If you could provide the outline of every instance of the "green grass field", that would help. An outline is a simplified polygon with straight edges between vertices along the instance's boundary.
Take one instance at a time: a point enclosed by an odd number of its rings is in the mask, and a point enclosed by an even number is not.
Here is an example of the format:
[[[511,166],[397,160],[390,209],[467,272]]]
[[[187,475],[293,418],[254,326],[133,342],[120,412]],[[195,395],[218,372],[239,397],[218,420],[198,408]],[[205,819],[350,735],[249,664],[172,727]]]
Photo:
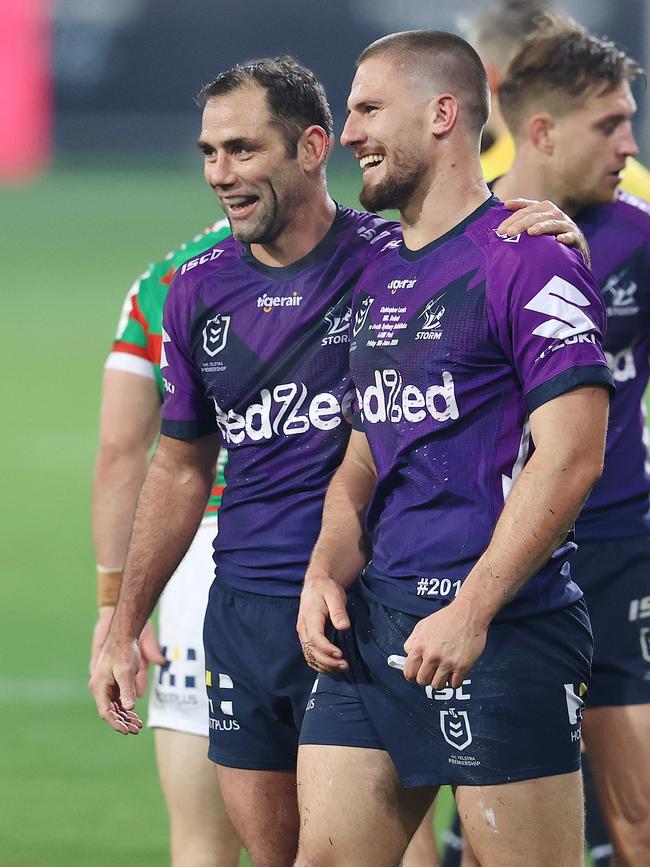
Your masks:
[[[102,365],[109,349],[124,293],[146,264],[211,222],[218,214],[211,194],[203,185],[199,170],[58,170],[30,186],[1,192],[0,211],[3,268],[1,352],[4,402],[2,433],[2,549],[0,691],[2,732],[0,754],[0,867],[159,867],[167,862],[167,820],[156,777],[151,734],[129,739],[119,737],[99,721],[86,688],[88,648],[95,613],[94,560],[90,537],[89,509]],[[332,175],[332,190],[340,202],[355,203],[356,176]]]

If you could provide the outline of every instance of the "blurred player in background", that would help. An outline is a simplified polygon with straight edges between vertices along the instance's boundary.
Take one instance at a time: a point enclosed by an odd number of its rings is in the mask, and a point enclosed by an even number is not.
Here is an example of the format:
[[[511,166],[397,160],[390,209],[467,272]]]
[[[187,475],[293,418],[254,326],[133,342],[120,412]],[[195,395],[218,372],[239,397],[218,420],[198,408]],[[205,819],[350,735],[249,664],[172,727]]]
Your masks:
[[[514,145],[502,115],[499,96],[500,83],[510,60],[519,48],[521,41],[534,32],[539,15],[553,10],[555,5],[545,0],[499,0],[477,16],[469,29],[468,38],[478,52],[486,69],[492,97],[491,115],[486,128],[485,142],[490,144],[482,153],[482,163],[486,180],[490,181],[508,171],[514,156]],[[650,201],[650,172],[632,157],[628,160],[621,184],[622,189]]]
[[[384,246],[361,274],[353,299],[350,359],[358,408],[347,454],[327,493],[321,531],[303,587],[298,629],[308,661],[319,673],[302,725],[298,770],[301,829],[298,865],[394,867],[440,785],[452,784],[472,843],[482,863],[583,865],[583,818],[579,728],[580,684],[588,681],[592,644],[587,611],[568,567],[571,523],[602,469],[611,374],[601,347],[605,316],[601,295],[582,259],[545,239],[505,235],[499,228],[504,206],[490,194],[479,170],[479,143],[490,105],[485,72],[475,51],[459,37],[434,31],[415,31],[382,38],[362,53],[352,85],[342,143],[352,148],[364,175],[360,202],[370,209],[399,208],[405,241]],[[348,619],[345,591],[364,567],[366,543],[373,557],[350,595]],[[328,618],[338,631],[334,645],[324,635]],[[580,310],[563,300],[579,296]]]
[[[591,681],[583,717],[584,740],[614,847],[614,864],[641,867],[650,866],[650,472],[647,461],[644,397],[650,376],[650,204],[619,191],[621,176],[627,177],[626,165],[638,152],[631,125],[636,108],[629,82],[643,70],[612,43],[592,36],[577,25],[560,17],[548,17],[515,57],[500,87],[502,113],[514,138],[516,155],[510,172],[494,184],[496,194],[507,196],[515,189],[529,196],[549,196],[577,219],[591,246],[592,266],[607,306],[608,326],[604,345],[617,387],[610,409],[605,470],[576,522],[577,551],[570,567],[585,596],[590,612],[595,642]]]
[[[217,530],[217,515],[224,483],[222,452],[218,464],[217,478],[201,525],[191,546],[162,595],[159,612],[159,647],[150,624],[146,625],[139,643],[144,661],[138,679],[139,695],[145,690],[147,662],[156,663],[147,724],[154,729],[159,774],[170,817],[172,867],[235,867],[239,862],[240,843],[228,817],[213,769],[207,758],[208,708],[204,680],[205,665],[202,638],[202,625],[210,585],[213,578],[212,543]],[[98,565],[98,596],[99,614],[93,637],[91,669],[106,638],[117,600],[137,499],[148,465],[148,453],[159,432],[163,384],[160,368],[162,309],[173,274],[185,261],[197,262],[204,251],[231,233],[224,219],[148,268],[127,294],[113,347],[105,365],[100,430],[93,496],[93,532]]]

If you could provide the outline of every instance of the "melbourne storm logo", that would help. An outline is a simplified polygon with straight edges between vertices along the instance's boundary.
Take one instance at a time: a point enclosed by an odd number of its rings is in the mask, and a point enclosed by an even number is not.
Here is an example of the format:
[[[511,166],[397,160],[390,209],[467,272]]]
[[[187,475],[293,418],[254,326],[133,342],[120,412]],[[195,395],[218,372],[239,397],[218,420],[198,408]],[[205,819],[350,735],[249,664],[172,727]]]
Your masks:
[[[337,304],[328,311],[324,318],[328,328],[326,336],[321,341],[321,345],[324,346],[349,342],[349,328],[352,312],[351,307],[347,304]]]
[[[227,340],[231,318],[229,315],[216,314],[212,319],[208,320],[203,330],[203,347],[207,355],[211,357],[215,356],[225,348]]]
[[[355,314],[352,332],[353,337],[357,336],[364,326],[370,309],[374,301],[373,297],[369,296],[364,299]]]

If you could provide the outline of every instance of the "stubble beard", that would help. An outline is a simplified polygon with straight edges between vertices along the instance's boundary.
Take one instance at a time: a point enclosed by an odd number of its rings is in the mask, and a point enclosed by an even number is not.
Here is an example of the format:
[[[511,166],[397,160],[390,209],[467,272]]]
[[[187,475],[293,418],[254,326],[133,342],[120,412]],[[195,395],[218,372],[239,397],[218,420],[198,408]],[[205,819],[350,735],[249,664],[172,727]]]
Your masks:
[[[400,161],[400,169],[392,172],[387,172],[383,180],[373,186],[364,186],[359,195],[359,201],[366,210],[373,212],[377,212],[389,209],[402,210],[406,208],[417,191],[426,171],[426,167],[420,162],[405,159],[399,155]]]

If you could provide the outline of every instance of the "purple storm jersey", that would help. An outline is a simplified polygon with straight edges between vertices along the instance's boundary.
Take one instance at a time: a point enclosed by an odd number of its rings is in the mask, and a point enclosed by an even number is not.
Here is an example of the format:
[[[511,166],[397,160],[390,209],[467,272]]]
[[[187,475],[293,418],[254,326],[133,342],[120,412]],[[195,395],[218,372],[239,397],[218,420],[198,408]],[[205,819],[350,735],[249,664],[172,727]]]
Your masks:
[[[216,432],[230,455],[215,547],[216,576],[235,587],[269,595],[298,596],[308,560],[319,531],[325,490],[348,444],[354,394],[348,360],[351,295],[362,268],[375,251],[399,235],[399,226],[375,216],[340,207],[330,230],[310,254],[288,267],[268,267],[255,260],[248,246],[229,237],[178,270],[170,288],[163,315],[163,354],[161,365],[165,389],[162,434],[188,440]]]
[[[595,487],[576,524],[576,539],[622,538],[648,534],[650,530],[650,477],[646,444],[645,415],[645,393],[650,376],[650,204],[621,191],[615,203],[584,209],[576,219],[588,240],[592,254],[592,270],[602,292],[607,311],[608,324],[604,347],[617,387],[610,409],[604,474]]]
[[[355,425],[366,431],[379,479],[366,516],[374,557],[364,576],[368,588],[386,604],[411,614],[426,615],[452,601],[470,570],[487,547],[509,491],[532,451],[528,415],[541,405],[575,387],[592,382],[611,388],[612,379],[601,345],[605,316],[602,297],[581,257],[550,238],[500,237],[495,229],[509,212],[493,196],[453,230],[420,250],[412,252],[396,241],[372,259],[361,278],[354,296],[350,352],[352,373],[357,391]],[[567,557],[576,546],[568,539],[501,613],[500,617],[515,617],[568,606],[582,593],[571,579]]]

